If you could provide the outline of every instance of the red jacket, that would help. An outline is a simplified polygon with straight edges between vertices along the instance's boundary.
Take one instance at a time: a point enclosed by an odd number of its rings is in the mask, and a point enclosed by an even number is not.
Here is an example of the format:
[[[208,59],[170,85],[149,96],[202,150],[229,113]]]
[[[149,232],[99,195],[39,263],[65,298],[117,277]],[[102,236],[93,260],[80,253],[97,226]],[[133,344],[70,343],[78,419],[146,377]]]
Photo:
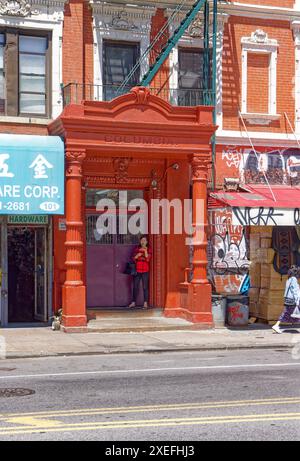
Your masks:
[[[136,270],[138,273],[142,273],[149,272],[150,268],[151,251],[148,247],[147,249],[148,253],[148,257],[147,257],[143,254],[143,255],[136,259],[135,257],[138,253],[145,253],[145,249],[140,247],[136,247],[133,254],[133,260],[136,264]]]

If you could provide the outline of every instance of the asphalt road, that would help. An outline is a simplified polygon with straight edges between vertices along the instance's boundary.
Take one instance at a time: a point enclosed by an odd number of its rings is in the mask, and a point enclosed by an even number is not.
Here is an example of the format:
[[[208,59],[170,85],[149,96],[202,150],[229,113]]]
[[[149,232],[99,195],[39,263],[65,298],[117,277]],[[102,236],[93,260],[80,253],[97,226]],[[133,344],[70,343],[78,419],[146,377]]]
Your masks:
[[[50,440],[161,441],[222,440],[300,440],[300,359],[294,360],[289,350],[245,350],[222,352],[195,352],[68,357],[0,361],[0,440]],[[27,392],[31,395],[21,395]]]

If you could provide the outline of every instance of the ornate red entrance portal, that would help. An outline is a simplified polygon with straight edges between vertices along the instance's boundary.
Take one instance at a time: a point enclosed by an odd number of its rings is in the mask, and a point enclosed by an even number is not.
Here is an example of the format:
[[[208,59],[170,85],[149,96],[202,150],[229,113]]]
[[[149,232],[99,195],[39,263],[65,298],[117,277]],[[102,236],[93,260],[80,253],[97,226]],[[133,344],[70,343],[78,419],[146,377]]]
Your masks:
[[[84,102],[80,105],[68,105],[60,116],[49,127],[50,134],[62,136],[65,140],[66,162],[66,232],[61,224],[62,220],[56,219],[54,239],[54,308],[63,307],[63,325],[66,332],[86,327],[87,274],[86,265],[86,193],[88,189],[127,190],[141,190],[149,205],[152,199],[166,199],[170,202],[176,199],[182,203],[193,195],[193,223],[196,229],[192,240],[193,254],[191,262],[190,249],[186,242],[187,234],[175,232],[173,213],[171,221],[170,233],[149,234],[153,255],[150,279],[150,301],[153,307],[162,307],[166,316],[181,317],[208,327],[212,325],[211,302],[211,287],[207,279],[207,240],[206,236],[207,220],[206,206],[207,198],[207,178],[211,155],[210,140],[215,130],[212,120],[212,107],[174,107],[158,97],[151,95],[148,89],[139,86],[129,93],[110,102]],[[197,211],[197,199],[201,200],[205,206],[200,219]],[[187,274],[191,268],[192,279],[188,281]],[[98,264],[108,264],[105,260]]]

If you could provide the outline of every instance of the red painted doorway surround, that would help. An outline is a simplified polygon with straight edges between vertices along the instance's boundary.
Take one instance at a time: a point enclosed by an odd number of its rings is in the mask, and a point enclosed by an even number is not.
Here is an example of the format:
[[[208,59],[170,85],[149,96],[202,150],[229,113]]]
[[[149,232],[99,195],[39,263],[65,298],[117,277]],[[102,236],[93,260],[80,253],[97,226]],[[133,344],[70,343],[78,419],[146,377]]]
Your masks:
[[[196,230],[193,236],[192,280],[185,280],[185,273],[191,269],[189,259],[189,248],[184,234],[178,235],[172,229],[169,235],[150,235],[153,257],[150,281],[152,296],[151,302],[154,307],[162,307],[166,316],[181,317],[208,326],[212,326],[211,299],[211,287],[207,279],[207,217],[206,213],[208,172],[211,159],[210,139],[216,128],[212,122],[213,107],[175,107],[158,97],[151,95],[147,88],[139,87],[109,102],[84,101],[80,104],[67,106],[59,118],[49,125],[49,134],[62,136],[65,140],[66,156],[66,232],[54,231],[54,286],[55,298],[63,308],[63,326],[66,331],[79,331],[86,326],[87,288],[87,257],[85,218],[86,214],[85,199],[86,190],[90,188],[107,189],[142,189],[148,196],[148,200],[155,199],[182,200],[189,199],[191,185],[193,192],[193,223]],[[196,202],[199,198],[204,204],[203,223],[196,222]],[[175,161],[179,167],[176,171],[170,168]]]

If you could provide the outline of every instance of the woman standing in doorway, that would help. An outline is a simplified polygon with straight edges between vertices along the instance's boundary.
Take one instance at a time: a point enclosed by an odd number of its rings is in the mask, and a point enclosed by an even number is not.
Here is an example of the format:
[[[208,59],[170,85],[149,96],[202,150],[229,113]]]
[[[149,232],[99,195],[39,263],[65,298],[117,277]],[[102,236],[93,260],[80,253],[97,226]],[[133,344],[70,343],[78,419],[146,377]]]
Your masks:
[[[151,251],[149,247],[147,237],[144,236],[140,238],[140,245],[134,250],[133,259],[135,263],[136,267],[136,274],[133,281],[133,300],[129,307],[133,309],[136,305],[137,298],[141,280],[143,284],[144,302],[143,307],[148,309],[149,297],[149,273],[150,267]]]
[[[280,316],[276,324],[272,328],[276,333],[280,334],[283,332],[280,328],[280,322],[287,323],[293,323],[300,322],[300,319],[293,318],[292,315],[295,309],[299,304],[300,300],[300,288],[298,282],[299,272],[299,268],[296,266],[292,266],[288,272],[288,279],[286,283],[285,291],[284,296],[284,310]]]

